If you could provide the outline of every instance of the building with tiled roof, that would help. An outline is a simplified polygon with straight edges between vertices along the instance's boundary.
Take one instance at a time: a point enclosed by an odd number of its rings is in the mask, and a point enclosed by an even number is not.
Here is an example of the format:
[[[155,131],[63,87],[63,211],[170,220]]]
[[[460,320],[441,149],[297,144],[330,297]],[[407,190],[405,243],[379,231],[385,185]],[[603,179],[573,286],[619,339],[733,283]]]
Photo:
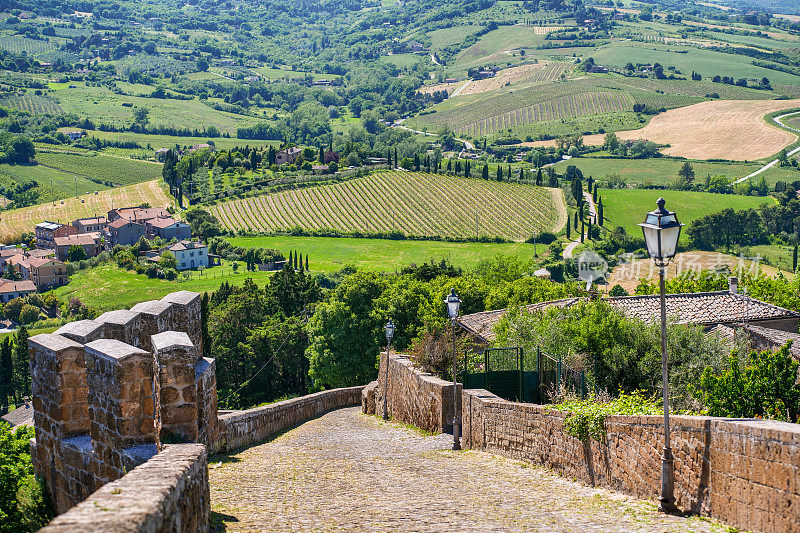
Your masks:
[[[57,237],[55,240],[55,255],[59,260],[64,261],[68,260],[69,252],[72,246],[78,246],[82,248],[87,257],[93,257],[99,254],[101,250],[100,237],[98,232],[86,233],[64,237]]]
[[[28,295],[36,292],[36,287],[34,283],[29,280],[15,281],[0,279],[0,302],[4,304],[16,298],[28,296]]]
[[[66,265],[62,262],[52,258],[40,258],[19,254],[7,259],[8,266],[16,269],[23,280],[31,280],[37,289],[51,289],[68,283],[69,279],[66,270]]]
[[[156,237],[160,237],[166,241],[174,239],[183,240],[191,238],[191,229],[189,224],[175,219],[171,217],[160,217],[146,221],[146,233],[149,239]]]
[[[36,247],[41,249],[46,248],[54,249],[54,240],[56,237],[60,237],[77,234],[77,229],[71,226],[49,221],[44,221],[35,226]]]
[[[135,244],[142,237],[146,237],[146,229],[143,222],[138,222],[124,218],[118,218],[107,225],[108,237],[108,242],[111,247],[116,245],[129,246]]]
[[[175,256],[178,270],[184,270],[210,266],[210,259],[207,245],[200,242],[196,242],[184,240],[166,248]]]
[[[26,403],[9,412],[1,417],[0,418],[14,427],[21,425],[25,425],[34,426],[34,410],[31,402],[26,401]]]
[[[71,225],[77,229],[78,234],[97,232],[103,232],[106,228],[108,224],[108,219],[104,216],[84,218],[73,221]]]
[[[149,220],[161,217],[168,217],[170,216],[166,209],[158,207],[153,208],[129,207],[127,208],[123,208],[113,209],[107,213],[107,218],[109,222],[113,222],[119,219],[126,219],[143,223]]]
[[[697,325],[709,330],[721,325],[729,326],[744,323],[787,332],[796,332],[800,326],[800,313],[773,305],[733,291],[673,294],[668,294],[665,298],[667,315],[680,324]],[[643,295],[608,298],[608,303],[628,317],[649,322],[660,319],[660,299],[658,295]],[[494,328],[507,310],[501,309],[462,316],[458,321],[465,330],[490,343],[495,337]],[[586,298],[571,298],[567,299],[536,303],[524,307],[526,311],[533,312],[554,307],[568,307]]]

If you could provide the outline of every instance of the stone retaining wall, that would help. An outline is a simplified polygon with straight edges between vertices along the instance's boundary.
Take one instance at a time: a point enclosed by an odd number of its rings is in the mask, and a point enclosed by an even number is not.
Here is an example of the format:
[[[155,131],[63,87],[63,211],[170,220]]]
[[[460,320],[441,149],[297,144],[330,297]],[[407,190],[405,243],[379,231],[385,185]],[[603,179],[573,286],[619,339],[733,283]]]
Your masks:
[[[394,353],[389,357],[387,410],[393,419],[414,425],[429,431],[443,432],[452,430],[453,412],[453,383],[420,371],[414,367],[408,355]],[[380,362],[378,380],[367,386],[366,396],[362,399],[362,410],[369,414],[383,415],[386,373],[386,352],[380,354]],[[460,399],[460,384],[458,386],[456,399]]]
[[[361,404],[363,386],[358,386],[324,391],[263,406],[219,415],[218,420],[219,428],[218,437],[211,445],[212,453],[228,452],[262,442],[275,435],[303,422],[319,416],[331,410]]]
[[[731,525],[750,530],[768,532],[800,531],[800,426],[781,422],[752,420],[732,420],[706,417],[672,416],[671,421],[672,448],[675,459],[675,493],[677,504],[682,510],[716,517]],[[659,416],[609,416],[606,420],[606,440],[602,443],[592,440],[587,444],[563,432],[564,420],[569,414],[550,410],[538,405],[508,402],[484,390],[463,390],[462,446],[536,462],[593,485],[599,485],[651,500],[658,500],[660,488],[661,451],[663,446],[663,418]]]
[[[137,531],[150,533],[203,532],[208,531],[210,512],[210,492],[205,445],[200,444],[176,444],[165,446],[162,451],[118,480],[105,485],[84,501],[57,517],[40,532],[45,533],[79,532],[86,533],[108,533]]]

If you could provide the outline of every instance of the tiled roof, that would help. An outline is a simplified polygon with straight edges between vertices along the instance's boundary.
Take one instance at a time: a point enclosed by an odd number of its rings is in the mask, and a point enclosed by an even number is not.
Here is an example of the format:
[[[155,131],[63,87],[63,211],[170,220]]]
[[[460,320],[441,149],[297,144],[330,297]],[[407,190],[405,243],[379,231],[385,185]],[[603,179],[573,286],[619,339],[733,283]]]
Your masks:
[[[119,218],[114,221],[108,224],[108,228],[119,229],[129,224],[137,224],[141,225],[141,223],[125,218]]]
[[[182,251],[184,250],[206,248],[207,246],[203,243],[184,240],[177,243],[167,248],[171,251]]]
[[[37,268],[45,265],[51,263],[56,263],[63,264],[62,262],[55,259],[49,258],[45,258],[31,257],[27,259],[27,263],[32,267]]]
[[[19,254],[23,253],[23,250],[20,248],[13,247],[15,248],[8,248],[1,250],[0,251],[0,257],[10,257]]]
[[[12,411],[4,415],[0,418],[13,426],[26,425],[33,426],[33,420],[34,410],[32,404],[29,402],[18,407]]]
[[[726,291],[713,292],[674,294],[668,294],[665,299],[667,315],[674,318],[678,323],[708,326],[741,322],[800,317],[800,313],[779,307],[747,296]],[[660,306],[659,295],[646,295],[610,298],[607,300],[611,306],[620,311],[628,317],[650,322],[660,317]],[[467,330],[488,341],[495,339],[494,327],[505,313],[506,309],[501,309],[466,315],[460,318],[459,323]],[[570,298],[528,305],[524,308],[529,312],[555,307],[568,307],[585,298]]]
[[[495,338],[494,326],[498,323],[507,310],[505,309],[500,309],[471,314],[460,317],[458,321],[461,326],[470,332],[485,340],[490,341]],[[542,302],[531,304],[525,307],[526,312],[532,312],[556,307],[561,308],[566,308],[585,298],[574,297],[560,300]]]
[[[69,246],[76,245],[83,246],[95,244],[98,239],[97,234],[87,233],[80,234],[63,237],[57,237],[53,240],[56,246]]]
[[[31,280],[15,281],[3,280],[4,282],[0,283],[0,293],[29,292],[35,292],[36,288],[35,284]]]
[[[800,334],[749,324],[744,326],[744,329],[750,334],[751,338],[756,337],[768,344],[772,344],[776,349],[785,345],[788,341],[792,341],[792,345],[790,351],[795,358],[800,359]]]
[[[173,225],[178,223],[178,221],[170,217],[164,218],[158,218],[148,221],[148,225],[152,227],[160,228],[162,229]]]
[[[25,252],[25,256],[26,255],[30,257],[42,258],[49,257],[53,256],[55,252],[53,249],[32,249]]]
[[[745,295],[726,291],[717,292],[670,294],[666,295],[666,307],[667,315],[676,319],[680,324],[711,325],[744,321],[800,317],[799,313],[757,300]],[[609,299],[609,303],[627,316],[649,322],[660,316],[660,304],[658,296],[629,296]]]
[[[80,222],[85,225],[90,225],[103,224],[107,223],[107,219],[103,215],[98,217],[84,218],[73,221],[73,226],[77,226]]]

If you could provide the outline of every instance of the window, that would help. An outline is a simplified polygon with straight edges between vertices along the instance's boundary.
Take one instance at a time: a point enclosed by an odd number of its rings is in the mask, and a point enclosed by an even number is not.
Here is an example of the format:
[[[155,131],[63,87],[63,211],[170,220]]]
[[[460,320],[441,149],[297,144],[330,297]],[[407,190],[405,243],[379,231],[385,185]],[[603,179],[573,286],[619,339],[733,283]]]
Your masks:
[[[201,249],[198,253],[198,255],[202,256],[203,255],[203,251]]]
[[[186,263],[184,262],[182,262],[181,265],[182,268],[186,266]]]
[[[190,256],[193,257],[194,257],[194,252],[192,252],[194,251],[190,252]]]

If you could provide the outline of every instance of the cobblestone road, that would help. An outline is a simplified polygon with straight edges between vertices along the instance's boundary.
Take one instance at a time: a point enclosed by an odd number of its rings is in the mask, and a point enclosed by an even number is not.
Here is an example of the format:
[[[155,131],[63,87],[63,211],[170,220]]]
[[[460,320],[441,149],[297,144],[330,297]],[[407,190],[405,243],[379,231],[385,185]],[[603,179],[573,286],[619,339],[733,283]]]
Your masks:
[[[679,518],[659,514],[654,504],[568,480],[540,467],[480,452],[449,450],[453,438],[448,435],[426,435],[407,427],[361,414],[357,407],[334,411],[300,426],[267,443],[246,449],[235,455],[212,458],[210,468],[213,523],[217,531],[490,531],[605,532],[610,531],[691,532],[727,531],[723,526],[697,518]]]

